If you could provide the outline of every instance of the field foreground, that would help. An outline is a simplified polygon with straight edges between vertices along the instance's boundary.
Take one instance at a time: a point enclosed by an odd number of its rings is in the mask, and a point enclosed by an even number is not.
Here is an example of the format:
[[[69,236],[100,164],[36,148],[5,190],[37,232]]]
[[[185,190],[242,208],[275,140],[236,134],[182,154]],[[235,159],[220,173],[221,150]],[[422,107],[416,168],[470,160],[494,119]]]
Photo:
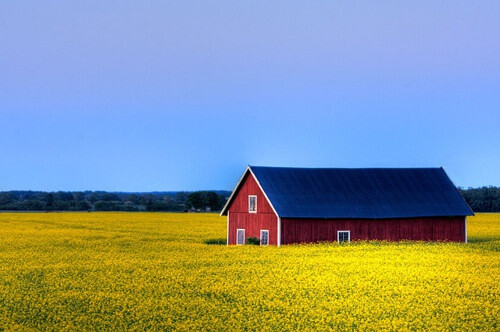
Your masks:
[[[408,243],[364,242],[345,245],[323,244],[274,247],[207,245],[204,240],[226,238],[226,219],[212,214],[122,213],[0,213],[0,330],[62,330],[128,329],[181,330],[408,330],[471,330],[494,331],[499,329],[500,261],[500,214],[481,214],[468,220],[469,243]]]

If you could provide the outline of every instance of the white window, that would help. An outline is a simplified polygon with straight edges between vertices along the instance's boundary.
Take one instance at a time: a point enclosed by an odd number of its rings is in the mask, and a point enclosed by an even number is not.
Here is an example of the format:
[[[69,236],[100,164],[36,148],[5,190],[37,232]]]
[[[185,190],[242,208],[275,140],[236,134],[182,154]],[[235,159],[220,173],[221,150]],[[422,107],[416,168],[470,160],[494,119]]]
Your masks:
[[[350,240],[350,231],[341,230],[343,231],[337,231],[337,237],[338,243],[348,242],[349,244]]]
[[[269,239],[269,231],[267,230],[261,230],[260,233],[260,245],[268,245]]]
[[[240,245],[244,245],[245,243],[245,229],[237,229],[237,244]]]
[[[257,213],[257,196],[255,195],[249,195],[249,213]]]

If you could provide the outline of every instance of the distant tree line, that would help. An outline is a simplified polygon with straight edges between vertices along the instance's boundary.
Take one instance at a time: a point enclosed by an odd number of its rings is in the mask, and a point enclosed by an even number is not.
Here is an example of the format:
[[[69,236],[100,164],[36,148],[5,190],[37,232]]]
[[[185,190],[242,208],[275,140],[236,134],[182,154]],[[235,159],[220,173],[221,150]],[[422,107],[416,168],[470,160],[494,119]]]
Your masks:
[[[462,195],[474,212],[500,212],[500,187],[488,186],[489,187],[485,187],[464,189],[459,187],[458,190]]]
[[[12,191],[0,192],[0,210],[23,211],[220,211],[230,195],[229,191],[168,192],[134,193],[94,191],[72,192]],[[474,212],[500,212],[500,187],[457,188]]]
[[[135,193],[117,192],[94,191],[72,192],[61,191],[57,192],[27,191],[6,191],[0,193],[0,210],[19,211],[187,211],[220,211],[231,193],[227,191],[170,192]]]

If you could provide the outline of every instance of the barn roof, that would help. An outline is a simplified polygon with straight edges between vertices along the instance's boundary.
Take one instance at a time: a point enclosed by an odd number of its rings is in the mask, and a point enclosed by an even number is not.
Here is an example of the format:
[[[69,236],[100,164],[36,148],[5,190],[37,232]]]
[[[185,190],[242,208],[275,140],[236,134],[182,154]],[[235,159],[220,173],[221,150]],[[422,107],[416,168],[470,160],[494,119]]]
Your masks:
[[[464,216],[474,214],[457,190],[442,168],[294,168],[249,166],[243,177],[249,172],[254,175],[278,216],[284,218],[367,218],[371,219],[448,216]],[[223,215],[238,188],[238,185],[222,212]]]

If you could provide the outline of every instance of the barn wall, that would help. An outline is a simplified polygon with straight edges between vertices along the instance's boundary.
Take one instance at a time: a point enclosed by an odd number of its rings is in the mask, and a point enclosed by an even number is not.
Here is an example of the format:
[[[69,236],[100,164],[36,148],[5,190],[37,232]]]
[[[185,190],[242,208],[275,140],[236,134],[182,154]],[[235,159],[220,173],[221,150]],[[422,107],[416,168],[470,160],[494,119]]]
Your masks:
[[[465,217],[441,217],[439,218],[384,219],[375,220],[333,219],[326,220],[318,219],[282,219],[281,224],[282,235],[281,244],[316,242],[327,241],[337,241],[337,230],[350,230],[351,241],[360,240],[386,240],[391,241],[410,240],[433,241],[446,241],[465,242],[466,231],[465,230]]]
[[[242,182],[229,207],[229,221],[228,244],[236,244],[236,231],[239,227],[245,229],[245,237],[255,237],[260,238],[260,230],[263,229],[269,230],[269,244],[277,245],[277,217],[271,207],[257,183],[252,175],[248,173]],[[248,195],[257,195],[257,213],[248,213]]]

